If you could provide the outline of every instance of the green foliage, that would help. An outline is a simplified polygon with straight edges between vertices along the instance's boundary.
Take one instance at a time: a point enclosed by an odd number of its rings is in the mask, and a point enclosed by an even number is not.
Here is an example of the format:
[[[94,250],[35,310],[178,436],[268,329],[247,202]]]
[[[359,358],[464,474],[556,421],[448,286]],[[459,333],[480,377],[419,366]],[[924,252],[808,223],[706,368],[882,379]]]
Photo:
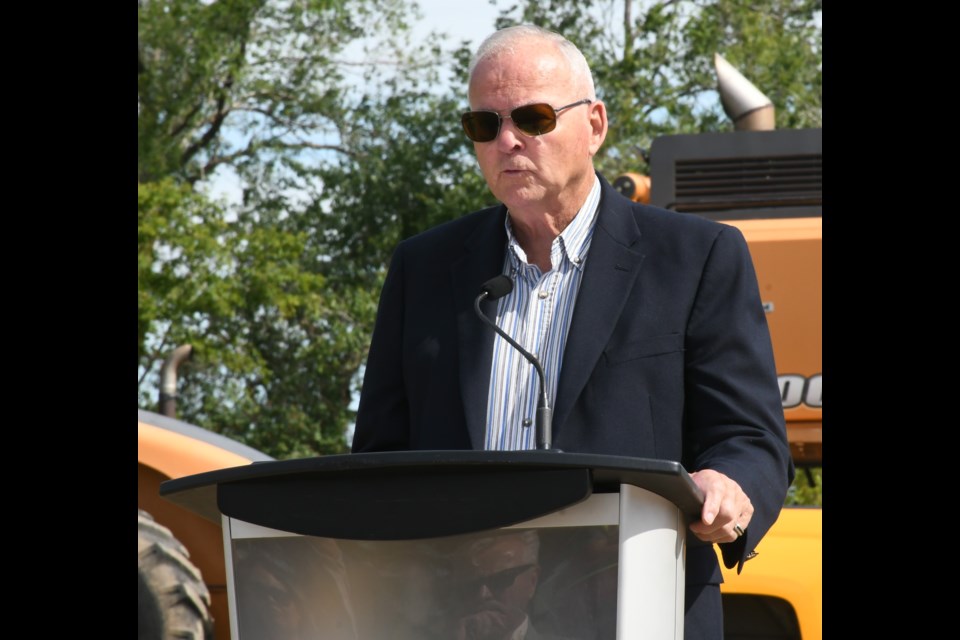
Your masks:
[[[355,397],[386,265],[398,240],[493,203],[457,119],[464,106],[469,43],[449,44],[437,35],[412,43],[409,26],[420,17],[412,0],[304,0],[290,3],[261,0],[144,0],[138,7],[138,405],[154,408],[161,360],[178,344],[192,343],[195,355],[179,371],[179,416],[283,458],[344,451]],[[809,21],[820,2],[771,0],[758,12],[744,0],[710,0],[653,3],[551,0],[527,3],[503,13],[499,26],[521,19],[563,32],[584,49],[610,112],[611,130],[597,163],[608,176],[637,167],[636,150],[661,133],[718,129],[725,124],[715,100],[704,99],[715,83],[710,63],[718,50],[776,101],[782,126],[809,126],[820,122],[820,34]],[[240,203],[217,202],[205,195],[214,177],[231,174],[243,188]],[[494,25],[477,25],[476,44]]]
[[[340,177],[348,167],[359,172],[371,168],[352,159],[366,148],[377,151],[363,122],[352,116],[356,101],[370,100],[369,113],[377,113],[388,96],[357,96],[356,75],[360,69],[370,86],[376,86],[378,72],[419,67],[403,37],[414,8],[399,0],[307,1],[303,2],[152,0],[139,6],[138,143],[138,405],[154,407],[160,363],[173,347],[186,343],[194,345],[194,358],[180,369],[178,409],[181,418],[242,440],[280,458],[344,451],[358,371],[366,354],[386,248],[350,261],[340,257],[344,208],[331,216],[321,176]],[[228,168],[243,184],[243,201],[238,205],[216,204],[189,186],[204,187],[221,168]],[[356,44],[361,37],[369,41],[368,50]]]
[[[195,320],[210,310],[223,313],[233,304],[232,284],[221,276],[230,270],[229,258],[219,240],[225,229],[221,210],[187,186],[177,185],[171,178],[156,182],[138,185],[138,366],[151,358],[151,351],[156,350],[161,353],[176,346],[179,332],[187,330],[183,322],[196,325]],[[170,324],[173,316],[183,320],[175,325]]]
[[[359,143],[353,156],[338,166],[324,168],[319,174],[325,186],[323,203],[331,210],[324,223],[331,259],[331,269],[362,279],[365,285],[377,288],[382,284],[382,270],[397,242],[435,225],[494,202],[478,170],[474,169],[464,136],[445,119],[437,119],[436,113],[457,113],[460,103],[423,93],[397,94],[384,108],[358,110],[354,116],[375,132],[379,122],[387,119],[389,129]]]
[[[215,158],[222,145],[219,141],[226,118],[236,109],[251,33],[252,21],[263,1],[228,0],[214,3],[166,0],[138,3],[139,59],[142,71],[138,74],[138,174],[141,181],[150,181],[173,175],[196,180],[202,172],[213,169],[197,157],[201,151]]]
[[[641,170],[638,149],[649,149],[653,139],[664,134],[713,131],[731,128],[717,100],[713,55],[718,52],[774,101],[780,128],[821,127],[821,30],[814,25],[814,16],[823,4],[818,0],[686,0],[649,3],[625,0],[530,1],[502,13],[497,27],[529,22],[561,33],[582,49],[593,71],[599,98],[606,103],[610,127],[607,139],[596,159],[599,171],[611,177],[628,170]]]
[[[809,506],[822,507],[822,467],[811,467],[809,468],[798,468],[794,482],[789,489],[785,502],[785,506]]]
[[[317,258],[308,251],[308,236],[282,220],[251,220],[248,215],[229,222],[222,210],[191,190],[167,180],[139,185],[138,372],[138,405],[151,406],[156,396],[156,376],[163,358],[178,344],[193,344],[194,356],[180,371],[178,406],[181,416],[281,457],[344,451],[344,430],[354,377],[366,345],[363,334],[355,330],[356,318],[369,318],[374,312],[375,298],[368,290],[341,292],[316,268]]]

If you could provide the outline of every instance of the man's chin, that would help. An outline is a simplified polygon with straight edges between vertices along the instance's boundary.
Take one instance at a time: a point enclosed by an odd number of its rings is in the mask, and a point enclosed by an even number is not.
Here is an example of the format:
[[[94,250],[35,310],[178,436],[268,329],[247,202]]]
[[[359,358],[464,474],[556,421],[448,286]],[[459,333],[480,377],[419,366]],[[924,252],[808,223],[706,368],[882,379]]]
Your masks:
[[[498,200],[504,203],[510,211],[522,210],[530,205],[542,202],[545,197],[545,190],[538,185],[517,185],[516,187],[499,189],[494,194]]]
[[[466,636],[472,640],[498,640],[509,637],[519,624],[513,620],[506,610],[496,607],[492,607],[477,611],[470,615],[465,622]]]

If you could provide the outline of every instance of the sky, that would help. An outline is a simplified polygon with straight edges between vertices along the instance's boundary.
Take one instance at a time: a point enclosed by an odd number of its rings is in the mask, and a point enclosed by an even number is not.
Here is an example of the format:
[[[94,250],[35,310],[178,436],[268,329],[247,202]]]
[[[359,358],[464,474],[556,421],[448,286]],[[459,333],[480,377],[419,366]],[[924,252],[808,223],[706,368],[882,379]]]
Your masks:
[[[424,37],[431,31],[443,32],[449,37],[450,48],[464,40],[470,40],[474,50],[480,41],[494,31],[494,23],[501,10],[517,4],[516,0],[471,0],[467,2],[463,0],[418,0],[423,18],[413,26],[414,42],[420,37]],[[218,172],[209,186],[211,195],[224,198],[233,203],[239,203],[241,192],[239,182],[235,175]],[[621,9],[619,3],[617,7],[607,10],[619,13]],[[822,26],[822,13],[817,16],[817,24]]]
[[[471,40],[475,46],[494,30],[494,22],[501,9],[490,5],[489,0],[474,0],[470,3],[459,0],[418,0],[424,19],[414,28],[417,34],[427,34],[431,29],[446,32],[455,43],[465,39]],[[506,8],[515,3],[500,1],[496,4],[501,8]]]
[[[498,0],[493,4],[488,0],[474,0],[467,2],[460,0],[417,0],[424,18],[414,25],[414,42],[432,31],[442,32],[448,35],[451,46],[463,40],[471,40],[474,49],[483,38],[493,32],[495,20],[502,9],[515,4],[508,1]],[[209,194],[217,198],[223,198],[234,204],[239,204],[241,197],[241,188],[237,176],[230,171],[218,170],[207,187]]]

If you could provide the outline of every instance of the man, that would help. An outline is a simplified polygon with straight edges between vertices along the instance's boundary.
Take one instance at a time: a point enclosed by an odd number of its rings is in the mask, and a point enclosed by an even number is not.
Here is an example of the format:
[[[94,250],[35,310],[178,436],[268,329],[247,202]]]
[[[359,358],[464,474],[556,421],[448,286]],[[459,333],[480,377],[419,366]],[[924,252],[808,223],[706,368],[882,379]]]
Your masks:
[[[535,530],[508,530],[467,542],[456,556],[453,569],[454,581],[447,594],[451,602],[448,607],[452,614],[450,628],[444,637],[460,640],[549,640],[557,637],[540,633],[529,618],[529,607],[536,592],[540,569],[538,562],[539,538]]]
[[[594,171],[592,160],[608,132],[605,105],[596,98],[588,65],[576,47],[557,34],[522,25],[497,32],[482,43],[470,67],[469,98],[472,110],[461,119],[488,185],[502,205],[479,211],[402,242],[395,251],[382,294],[357,419],[353,451],[413,449],[533,449],[537,379],[527,364],[474,316],[473,302],[484,282],[502,272],[514,278],[515,290],[498,301],[485,303],[484,312],[543,362],[553,414],[553,446],[564,451],[680,460],[706,496],[700,521],[689,525],[685,630],[686,638],[722,637],[719,569],[711,543],[719,543],[726,565],[739,568],[777,517],[793,474],[768,330],[748,249],[737,229],[707,220],[635,204],[620,196]]]

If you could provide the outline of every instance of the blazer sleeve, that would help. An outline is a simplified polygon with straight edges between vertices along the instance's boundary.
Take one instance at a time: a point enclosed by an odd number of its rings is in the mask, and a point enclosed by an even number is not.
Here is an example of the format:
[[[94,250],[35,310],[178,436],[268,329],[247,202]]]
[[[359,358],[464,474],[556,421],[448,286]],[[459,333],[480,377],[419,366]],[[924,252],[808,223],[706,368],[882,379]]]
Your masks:
[[[404,297],[404,277],[403,244],[395,250],[382,290],[360,397],[352,446],[352,452],[403,450],[409,449],[410,423],[407,395],[403,373]]]
[[[714,469],[738,482],[753,504],[755,512],[744,536],[732,543],[719,545],[726,567],[741,570],[745,559],[776,520],[794,474],[788,443],[771,342],[756,276],[746,242],[738,229],[724,225],[717,235],[706,259],[686,332],[685,429],[685,459],[692,461],[689,469]]]

